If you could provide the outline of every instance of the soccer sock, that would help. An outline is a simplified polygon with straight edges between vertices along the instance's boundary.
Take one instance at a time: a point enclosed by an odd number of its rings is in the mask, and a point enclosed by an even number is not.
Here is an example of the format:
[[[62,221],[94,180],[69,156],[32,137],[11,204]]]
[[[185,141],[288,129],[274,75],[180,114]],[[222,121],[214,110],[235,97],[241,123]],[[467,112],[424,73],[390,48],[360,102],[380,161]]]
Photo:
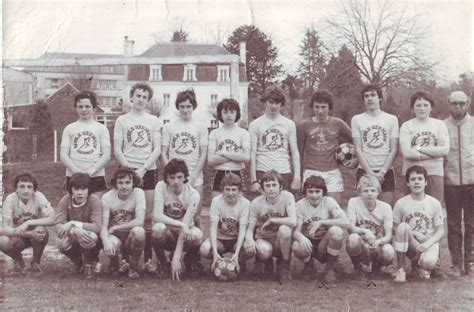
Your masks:
[[[94,262],[99,262],[99,254],[101,249],[101,245],[99,243],[91,249],[83,249],[84,259],[84,263],[87,264],[91,264]]]
[[[73,244],[71,248],[65,251],[62,251],[62,253],[68,257],[74,264],[80,264],[81,260],[81,255],[82,257],[81,251],[79,246],[75,244]]]
[[[339,256],[335,256],[330,254],[328,254],[326,265],[326,269],[333,269],[336,262]]]
[[[355,270],[357,271],[361,271],[362,269],[361,263],[360,261],[360,257],[358,256],[350,256],[350,258],[353,264]]]
[[[45,248],[48,242],[48,234],[45,239],[41,241],[39,241],[31,239],[31,243],[33,251],[33,256],[31,264],[32,263],[37,263],[39,264]]]

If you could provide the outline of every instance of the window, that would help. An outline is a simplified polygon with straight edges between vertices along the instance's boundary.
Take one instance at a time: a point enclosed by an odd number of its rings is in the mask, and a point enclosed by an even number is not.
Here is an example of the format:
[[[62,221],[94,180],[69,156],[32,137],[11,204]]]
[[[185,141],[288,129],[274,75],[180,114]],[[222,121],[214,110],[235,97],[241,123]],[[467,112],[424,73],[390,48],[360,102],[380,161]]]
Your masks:
[[[163,105],[165,106],[169,106],[170,102],[170,94],[163,94]]]
[[[100,66],[100,72],[103,73],[114,73],[114,66]]]
[[[188,64],[184,66],[184,70],[183,81],[197,81],[196,74],[196,65],[190,64]]]
[[[116,88],[116,81],[114,80],[97,80],[96,83],[96,89],[101,90],[115,90]]]
[[[28,126],[26,117],[22,119],[20,116],[15,116],[14,114],[10,114],[7,118],[8,122],[8,128],[12,130],[26,130]]]
[[[218,72],[217,81],[220,82],[229,82],[230,80],[229,71],[230,67],[227,65],[219,65],[217,66]]]
[[[99,98],[98,96],[98,101],[101,106],[116,106],[118,102],[118,98],[116,97],[111,97],[103,96],[105,97],[100,96]]]
[[[162,65],[150,65],[150,74],[149,81],[161,81],[163,80],[161,70]]]

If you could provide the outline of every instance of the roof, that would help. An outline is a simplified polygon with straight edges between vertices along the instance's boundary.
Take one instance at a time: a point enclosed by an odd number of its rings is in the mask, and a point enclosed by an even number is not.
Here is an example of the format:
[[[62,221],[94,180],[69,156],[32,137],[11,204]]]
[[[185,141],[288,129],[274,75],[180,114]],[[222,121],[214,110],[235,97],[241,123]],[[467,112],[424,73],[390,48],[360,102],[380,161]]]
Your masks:
[[[155,44],[139,56],[150,57],[165,57],[186,56],[209,55],[231,55],[228,51],[221,47],[216,45],[208,44],[196,44],[177,42],[171,43],[163,43]]]
[[[46,52],[37,59],[72,59],[93,58],[97,58],[118,57],[122,58],[125,56],[118,54],[100,54],[78,53],[66,53],[50,52]]]

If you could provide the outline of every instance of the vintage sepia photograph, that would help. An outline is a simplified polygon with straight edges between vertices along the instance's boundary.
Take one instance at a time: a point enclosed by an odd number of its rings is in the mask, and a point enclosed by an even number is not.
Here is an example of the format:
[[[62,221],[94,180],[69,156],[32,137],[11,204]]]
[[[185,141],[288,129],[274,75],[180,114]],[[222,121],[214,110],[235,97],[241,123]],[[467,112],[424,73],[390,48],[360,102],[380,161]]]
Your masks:
[[[468,0],[1,0],[2,16],[0,130],[0,310],[164,311],[474,311],[474,121],[472,105],[474,82],[474,1]]]

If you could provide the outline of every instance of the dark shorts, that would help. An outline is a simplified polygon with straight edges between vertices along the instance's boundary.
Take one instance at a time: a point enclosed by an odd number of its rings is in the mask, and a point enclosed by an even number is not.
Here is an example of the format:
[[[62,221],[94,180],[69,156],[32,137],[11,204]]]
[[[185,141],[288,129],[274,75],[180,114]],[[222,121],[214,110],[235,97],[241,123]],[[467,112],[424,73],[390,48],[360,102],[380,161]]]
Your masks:
[[[237,239],[233,239],[225,240],[218,239],[218,242],[222,243],[222,244],[224,247],[224,253],[231,252],[233,252],[233,249],[237,242]]]
[[[130,233],[130,230],[123,230],[121,231],[117,231],[112,234],[112,235],[116,236],[121,242],[123,247],[125,244],[125,242],[128,237]]]
[[[138,187],[144,190],[154,190],[156,185],[158,181],[158,169],[153,169],[155,170],[147,170],[142,180],[142,184]]]
[[[384,181],[381,185],[382,192],[390,192],[395,190],[395,182],[394,173],[393,169],[389,169],[386,173],[384,177]],[[356,187],[357,189],[357,184],[362,176],[366,173],[365,172],[362,168],[358,168],[356,175]],[[376,173],[379,171],[373,171]]]
[[[280,173],[283,179],[283,186],[282,186],[284,190],[290,190],[292,179],[293,181],[293,174],[291,173],[286,173],[282,174]],[[257,179],[260,182],[262,178],[265,173],[264,171],[260,171],[258,170],[256,171]]]
[[[222,192],[221,187],[220,185],[222,180],[226,173],[233,173],[237,175],[242,179],[241,171],[239,170],[216,170],[216,171],[213,184],[213,191],[215,191]]]
[[[91,177],[90,181],[90,185],[89,192],[90,194],[107,190],[107,184],[104,176],[100,176],[98,177]],[[67,191],[67,188],[69,183],[70,177],[66,177],[66,182],[65,187]]]
[[[313,248],[311,256],[317,260],[321,263],[326,263],[327,261],[328,254],[326,253],[320,253],[319,250],[319,245],[322,240],[323,239],[317,240],[310,239],[311,242],[313,246]]]

